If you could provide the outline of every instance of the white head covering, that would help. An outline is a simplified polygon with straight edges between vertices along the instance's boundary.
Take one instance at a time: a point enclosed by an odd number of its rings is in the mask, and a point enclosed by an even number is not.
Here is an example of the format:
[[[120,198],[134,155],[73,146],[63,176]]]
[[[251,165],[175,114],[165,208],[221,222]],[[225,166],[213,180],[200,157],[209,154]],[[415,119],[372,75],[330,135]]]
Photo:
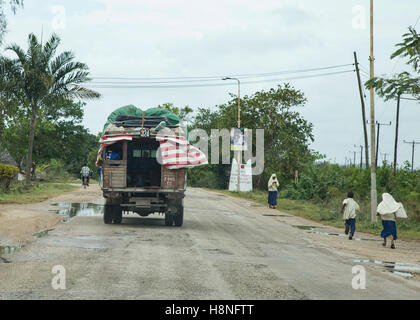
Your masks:
[[[276,181],[278,185],[277,177],[276,179],[276,174],[272,174],[268,182],[268,187],[270,187],[273,183],[274,182]]]
[[[378,213],[382,215],[387,214],[397,213],[398,210],[398,212],[397,216],[400,217],[407,217],[404,209],[402,203],[396,202],[394,198],[388,193],[383,193],[382,196],[382,202],[378,205],[377,210]]]

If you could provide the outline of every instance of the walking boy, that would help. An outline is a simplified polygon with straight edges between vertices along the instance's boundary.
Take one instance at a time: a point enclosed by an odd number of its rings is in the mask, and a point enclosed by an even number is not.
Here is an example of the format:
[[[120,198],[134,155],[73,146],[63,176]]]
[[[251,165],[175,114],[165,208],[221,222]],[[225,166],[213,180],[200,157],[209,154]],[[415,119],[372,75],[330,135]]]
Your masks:
[[[352,191],[351,191],[347,193],[347,198],[343,201],[343,205],[341,211],[343,215],[343,219],[345,220],[345,235],[349,234],[349,228],[350,230],[349,240],[352,240],[355,232],[356,224],[356,211],[360,211],[360,208],[356,201],[353,200],[354,195]]]

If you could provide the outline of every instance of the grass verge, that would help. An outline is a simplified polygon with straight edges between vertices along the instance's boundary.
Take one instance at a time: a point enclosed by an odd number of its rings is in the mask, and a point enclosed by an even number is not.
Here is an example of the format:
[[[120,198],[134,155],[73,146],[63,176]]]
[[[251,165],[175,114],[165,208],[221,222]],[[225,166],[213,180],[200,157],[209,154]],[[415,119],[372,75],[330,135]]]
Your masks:
[[[14,185],[8,193],[0,193],[0,204],[23,204],[41,202],[46,200],[60,195],[64,193],[72,191],[78,189],[78,187],[73,185],[68,184],[56,183],[37,183],[29,187],[26,187],[22,184],[18,184]]]
[[[338,199],[327,204],[316,204],[308,201],[284,199],[280,198],[277,201],[277,210],[290,214],[321,223],[325,225],[344,229],[344,222],[340,213],[342,200]],[[356,231],[379,236],[382,229],[382,225],[379,217],[377,223],[370,222],[370,213],[368,203],[360,203],[361,211],[357,216]],[[397,234],[399,239],[408,240],[420,240],[420,222],[411,219],[397,221]],[[226,190],[208,189],[206,190],[217,192],[236,197],[252,201],[264,205],[268,207],[268,193],[258,190],[248,193],[231,192]]]

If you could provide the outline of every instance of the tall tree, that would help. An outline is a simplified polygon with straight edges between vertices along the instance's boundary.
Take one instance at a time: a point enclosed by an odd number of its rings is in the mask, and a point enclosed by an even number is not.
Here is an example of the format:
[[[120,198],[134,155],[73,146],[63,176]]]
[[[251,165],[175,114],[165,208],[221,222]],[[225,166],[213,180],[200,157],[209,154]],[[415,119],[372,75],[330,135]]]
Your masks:
[[[409,32],[403,35],[403,41],[397,44],[398,49],[391,55],[391,59],[398,57],[404,58],[408,58],[406,64],[412,66],[415,72],[420,73],[420,36],[417,32],[413,27],[409,27]]]
[[[293,178],[295,170],[300,170],[312,159],[309,144],[313,141],[312,124],[306,121],[295,108],[302,107],[307,103],[303,92],[295,89],[290,85],[286,83],[270,90],[257,92],[250,96],[241,97],[241,127],[251,129],[264,129],[264,173],[256,178],[256,187],[265,187],[265,179],[269,174],[276,172],[281,180],[286,181]],[[237,99],[236,95],[231,95],[231,100],[225,104],[218,106],[218,110],[200,109],[193,123],[193,128],[200,128],[205,130],[210,134],[209,129],[233,128],[237,126]]]
[[[398,58],[406,58],[409,60],[405,63],[413,68],[414,74],[405,71],[395,75],[390,78],[386,78],[376,77],[366,82],[367,89],[374,88],[378,95],[384,98],[385,101],[393,99],[397,100],[396,117],[396,125],[394,149],[394,173],[396,172],[397,166],[398,135],[399,125],[399,119],[401,99],[401,95],[408,94],[420,100],[420,37],[414,28],[409,27],[409,32],[403,35],[403,42],[396,44],[397,50],[391,55],[391,59]]]
[[[13,60],[9,60],[9,65],[14,65],[8,80],[15,84],[15,89],[9,92],[19,103],[26,112],[30,122],[28,148],[26,168],[26,184],[30,184],[30,172],[32,161],[33,146],[36,123],[40,110],[47,108],[53,108],[55,104],[63,99],[73,100],[74,99],[93,99],[101,97],[98,92],[85,88],[82,85],[90,80],[87,65],[79,62],[74,61],[75,56],[72,52],[68,51],[61,53],[56,56],[56,51],[60,43],[60,39],[57,35],[53,34],[43,46],[34,34],[30,34],[28,38],[28,49],[26,52],[16,44],[11,45],[6,48],[18,57]]]
[[[3,139],[3,134],[6,126],[6,122],[13,117],[16,113],[18,109],[18,102],[11,93],[14,87],[13,81],[7,81],[15,71],[15,65],[10,61],[0,56],[0,148],[1,150]]]

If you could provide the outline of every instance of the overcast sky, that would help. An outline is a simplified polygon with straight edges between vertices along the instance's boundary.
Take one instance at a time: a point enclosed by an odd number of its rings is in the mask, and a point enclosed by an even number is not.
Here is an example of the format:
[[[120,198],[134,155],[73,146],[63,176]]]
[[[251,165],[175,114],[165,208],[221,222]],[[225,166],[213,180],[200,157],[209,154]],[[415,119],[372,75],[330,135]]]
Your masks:
[[[210,1],[182,0],[24,0],[25,7],[15,15],[8,13],[9,31],[5,38],[5,44],[16,43],[26,48],[27,35],[31,32],[41,35],[42,28],[45,40],[53,31],[63,39],[59,51],[73,50],[77,60],[88,64],[92,77],[165,77],[216,76],[263,73],[323,67],[353,63],[353,51],[357,51],[361,66],[367,71],[369,67],[369,0],[296,0],[216,0]],[[364,145],[360,103],[355,72],[324,77],[288,80],[294,87],[303,91],[308,99],[306,106],[299,109],[303,116],[314,125],[315,141],[310,147],[324,154],[332,161],[344,163],[346,158],[353,158],[354,145]],[[165,89],[160,88],[98,89],[103,95],[101,100],[87,103],[84,124],[95,134],[101,130],[109,113],[121,106],[129,104],[145,109],[167,102],[172,102],[177,106],[214,107],[227,101],[230,93],[237,93],[237,85],[234,81],[231,86]],[[420,0],[375,0],[375,70],[377,75],[390,74],[407,69],[402,60],[389,60],[390,55],[410,25],[420,29]],[[399,162],[411,159],[411,146],[403,143],[403,139],[420,141],[420,104],[413,101],[403,100],[400,117]],[[385,103],[376,96],[376,119],[383,123],[392,121],[392,127],[381,127],[380,153],[389,153],[387,159],[392,159],[395,130],[395,101]],[[256,91],[269,89],[285,81],[242,84],[241,93],[251,95]],[[420,168],[420,145],[416,153],[415,165]],[[352,66],[343,68],[314,73],[352,70]],[[362,73],[365,82],[368,78]]]

